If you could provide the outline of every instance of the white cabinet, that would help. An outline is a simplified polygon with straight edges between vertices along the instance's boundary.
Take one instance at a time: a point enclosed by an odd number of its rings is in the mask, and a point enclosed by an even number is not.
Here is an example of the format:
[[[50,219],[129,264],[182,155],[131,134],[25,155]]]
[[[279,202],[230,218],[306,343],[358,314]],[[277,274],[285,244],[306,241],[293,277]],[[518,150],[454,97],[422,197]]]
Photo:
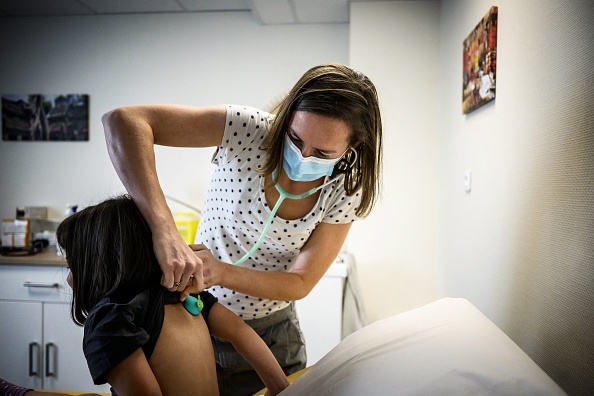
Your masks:
[[[0,300],[0,332],[1,336],[0,341],[0,376],[5,379],[21,386],[33,388],[42,388],[41,377],[37,371],[38,369],[40,348],[42,347],[42,303],[7,301]]]
[[[301,328],[305,338],[307,355],[307,365],[311,366],[315,363],[341,341],[342,337],[343,303],[343,298],[345,279],[347,275],[347,267],[352,257],[347,254],[340,254],[336,261],[331,265],[324,276],[305,298],[296,302],[296,306]]]
[[[72,390],[88,392],[109,392],[109,386],[95,386],[92,382],[82,350],[83,328],[74,324],[70,316],[70,307],[71,291],[65,281],[67,273],[66,267],[56,266],[0,265],[0,377],[22,386],[37,389],[51,389]]]

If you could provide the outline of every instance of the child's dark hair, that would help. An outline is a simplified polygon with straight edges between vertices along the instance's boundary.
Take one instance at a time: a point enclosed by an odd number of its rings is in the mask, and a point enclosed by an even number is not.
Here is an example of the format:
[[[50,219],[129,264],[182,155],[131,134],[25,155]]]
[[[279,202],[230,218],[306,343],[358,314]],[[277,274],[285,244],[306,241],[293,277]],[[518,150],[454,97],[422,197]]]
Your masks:
[[[66,218],[59,226],[56,232],[57,240],[65,256],[72,275],[73,298],[71,308],[71,315],[75,323],[83,325],[90,310],[103,298],[115,294],[135,294],[144,289],[149,282],[159,282],[162,273],[153,250],[152,235],[147,223],[130,197],[125,195],[115,198],[109,199],[97,205],[91,206]]]

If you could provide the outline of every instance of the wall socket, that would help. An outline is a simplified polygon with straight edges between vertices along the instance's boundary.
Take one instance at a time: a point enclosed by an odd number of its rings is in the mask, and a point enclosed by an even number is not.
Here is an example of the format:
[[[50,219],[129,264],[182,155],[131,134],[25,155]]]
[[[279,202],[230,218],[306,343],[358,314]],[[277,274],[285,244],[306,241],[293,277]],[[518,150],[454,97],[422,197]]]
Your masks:
[[[471,192],[472,184],[472,171],[470,170],[466,170],[464,173],[464,186],[465,192],[469,193]]]

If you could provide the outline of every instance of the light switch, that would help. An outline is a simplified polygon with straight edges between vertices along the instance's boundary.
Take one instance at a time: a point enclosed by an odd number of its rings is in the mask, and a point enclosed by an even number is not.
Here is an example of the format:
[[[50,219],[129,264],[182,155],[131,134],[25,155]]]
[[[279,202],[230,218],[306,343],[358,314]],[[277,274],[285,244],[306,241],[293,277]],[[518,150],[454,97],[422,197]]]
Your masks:
[[[464,188],[467,193],[471,192],[472,176],[472,171],[470,170],[466,170],[464,173]]]

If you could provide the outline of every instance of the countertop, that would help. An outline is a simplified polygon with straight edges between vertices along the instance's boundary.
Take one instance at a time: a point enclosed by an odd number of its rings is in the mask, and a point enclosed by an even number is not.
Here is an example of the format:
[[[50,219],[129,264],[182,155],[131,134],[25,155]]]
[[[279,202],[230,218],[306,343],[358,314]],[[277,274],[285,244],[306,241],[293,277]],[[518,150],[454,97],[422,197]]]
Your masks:
[[[55,247],[46,247],[42,252],[36,254],[28,255],[10,256],[0,255],[0,265],[37,265],[60,266],[67,266],[64,257],[57,255]]]

